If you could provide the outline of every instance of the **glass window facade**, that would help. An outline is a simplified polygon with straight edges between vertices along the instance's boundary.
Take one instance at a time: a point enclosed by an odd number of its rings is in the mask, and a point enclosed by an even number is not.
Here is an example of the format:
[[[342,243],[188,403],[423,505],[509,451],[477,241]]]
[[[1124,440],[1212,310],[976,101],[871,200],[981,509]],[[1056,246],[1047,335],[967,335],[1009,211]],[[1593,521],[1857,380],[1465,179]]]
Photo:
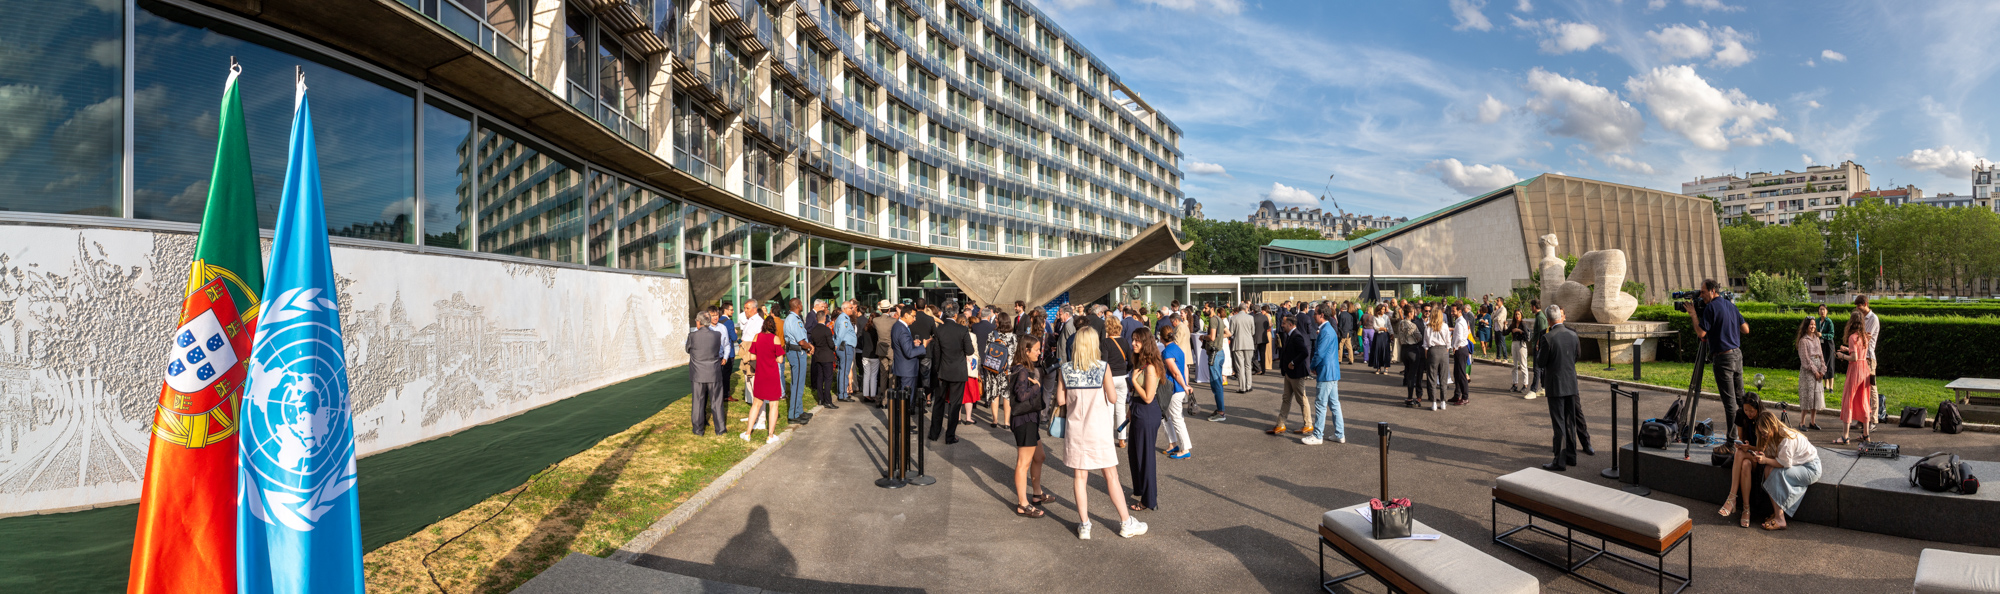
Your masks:
[[[31,2],[36,6],[11,8],[0,22],[0,93],[0,210],[102,216],[123,216],[123,80],[125,64],[124,19],[115,3],[95,2]]]

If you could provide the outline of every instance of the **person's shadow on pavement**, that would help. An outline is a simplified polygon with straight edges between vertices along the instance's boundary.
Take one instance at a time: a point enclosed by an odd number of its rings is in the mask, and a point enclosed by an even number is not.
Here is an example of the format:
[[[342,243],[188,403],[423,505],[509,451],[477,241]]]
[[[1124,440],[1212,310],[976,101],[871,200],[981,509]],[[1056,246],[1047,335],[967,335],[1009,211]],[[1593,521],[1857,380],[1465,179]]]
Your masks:
[[[761,570],[776,575],[793,577],[797,575],[798,563],[794,556],[772,531],[769,513],[763,505],[757,505],[750,510],[743,530],[729,539],[716,556],[716,560],[741,560],[755,564]]]

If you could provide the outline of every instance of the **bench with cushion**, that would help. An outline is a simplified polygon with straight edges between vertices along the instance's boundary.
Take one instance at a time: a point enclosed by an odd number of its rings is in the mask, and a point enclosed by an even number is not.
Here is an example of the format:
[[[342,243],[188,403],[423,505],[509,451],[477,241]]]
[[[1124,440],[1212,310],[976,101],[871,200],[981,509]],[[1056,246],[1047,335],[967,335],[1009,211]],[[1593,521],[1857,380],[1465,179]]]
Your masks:
[[[1991,556],[1932,549],[1925,549],[1921,553],[1912,594],[2000,594],[2000,556]]]
[[[1416,521],[1411,522],[1413,534],[1439,534],[1440,538],[1430,541],[1406,539],[1374,540],[1370,519],[1359,514],[1354,510],[1368,511],[1368,504],[1324,512],[1320,529],[1320,577],[1325,578],[1325,552],[1328,544],[1361,570],[1322,582],[1322,589],[1332,593],[1332,585],[1365,575],[1373,576],[1394,591],[1414,594],[1429,593],[1535,594],[1541,591],[1539,581],[1531,575],[1475,548]]]
[[[1493,490],[1493,541],[1610,591],[1619,590],[1576,571],[1599,557],[1608,557],[1654,573],[1661,592],[1668,577],[1680,582],[1678,593],[1692,582],[1692,523],[1685,508],[1535,468],[1530,468],[1499,477]],[[1565,544],[1566,556],[1561,563],[1521,548],[1506,539],[1523,530],[1544,534]],[[1679,576],[1664,569],[1664,557],[1683,543],[1688,543],[1688,574]],[[1497,517],[1501,505],[1528,514],[1528,522],[1503,533],[1498,530]],[[1656,564],[1649,566],[1608,549],[1609,542],[1655,557]],[[1535,524],[1536,519],[1546,520],[1566,530],[1562,534]],[[1596,545],[1576,540],[1577,531],[1599,540]],[[1579,561],[1573,559],[1577,548],[1591,554]]]

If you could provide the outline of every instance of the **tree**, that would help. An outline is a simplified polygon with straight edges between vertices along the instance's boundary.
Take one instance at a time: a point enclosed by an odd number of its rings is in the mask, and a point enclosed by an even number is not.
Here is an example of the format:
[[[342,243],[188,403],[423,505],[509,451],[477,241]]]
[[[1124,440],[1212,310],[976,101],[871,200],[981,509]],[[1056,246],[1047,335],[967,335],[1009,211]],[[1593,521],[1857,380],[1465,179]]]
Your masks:
[[[1818,273],[1824,263],[1826,241],[1817,225],[1767,225],[1745,216],[1723,228],[1721,234],[1729,274],[1733,277],[1745,277],[1754,272],[1801,277]]]
[[[1386,229],[1374,229],[1365,228],[1361,229],[1357,229],[1346,234],[1345,239],[1350,240],[1356,240]]]

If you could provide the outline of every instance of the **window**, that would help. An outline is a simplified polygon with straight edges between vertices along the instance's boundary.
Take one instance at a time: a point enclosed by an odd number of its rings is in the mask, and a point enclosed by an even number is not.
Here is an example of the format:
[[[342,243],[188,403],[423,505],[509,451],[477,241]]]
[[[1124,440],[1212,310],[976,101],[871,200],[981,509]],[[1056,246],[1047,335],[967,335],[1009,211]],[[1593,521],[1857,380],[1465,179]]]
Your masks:
[[[479,246],[482,251],[572,263],[583,263],[583,222],[584,202],[580,168],[523,142],[511,133],[482,126],[479,132],[480,191]]]
[[[893,64],[894,52],[892,44],[875,36],[871,35],[866,38],[864,45],[864,55],[869,62],[884,69],[894,70]]]
[[[423,117],[424,150],[423,158],[424,246],[473,250],[470,224],[475,217],[472,182],[475,165],[471,117],[461,110],[433,102],[425,106]]]
[[[729,161],[722,135],[722,127],[719,119],[685,93],[676,93],[674,105],[675,119],[674,132],[675,136],[676,166],[713,185],[724,185],[720,164]]]
[[[931,245],[955,247],[960,247],[958,239],[957,220],[933,213],[930,223],[930,234],[929,241]]]
[[[746,146],[744,171],[746,187],[744,193],[746,198],[772,208],[779,208],[779,193],[784,186],[782,153],[768,147],[757,145]]]
[[[955,157],[957,144],[957,133],[934,120],[929,123],[928,128],[927,142],[932,146],[942,150]]]
[[[947,192],[947,196],[953,200],[968,206],[978,206],[973,192],[974,181],[968,177],[950,174]]]
[[[890,204],[888,213],[891,239],[912,242],[918,241],[917,232],[917,227],[920,215],[915,207],[904,204]]]
[[[616,206],[621,225],[616,235],[620,243],[615,266],[628,269],[675,273],[682,272],[682,252],[680,248],[682,225],[682,201],[643,188],[626,196]]]
[[[830,118],[822,120],[823,124],[822,133],[824,143],[828,146],[831,153],[838,157],[838,163],[848,163],[852,157],[852,151],[856,148],[853,144],[854,131],[846,126],[837,123]]]
[[[528,62],[524,32],[527,0],[432,0],[419,3],[415,0],[402,0],[407,4],[425,14],[469,41],[474,42],[518,72],[526,73]]]
[[[847,229],[871,235],[876,234],[876,214],[879,198],[852,187],[848,187],[846,191],[846,201]]]
[[[869,142],[868,147],[868,164],[871,169],[889,178],[890,183],[894,183],[897,178],[896,156],[894,151],[890,149],[885,145],[879,143]]]
[[[200,222],[216,146],[214,121],[224,69],[233,55],[244,69],[238,82],[244,105],[260,227],[274,228],[281,195],[295,88],[294,65],[303,67],[309,91],[325,202],[325,217],[329,235],[401,242],[415,242],[416,103],[411,90],[391,87],[367,74],[334,61],[321,62],[299,48],[253,43],[238,29],[177,10],[170,19],[142,8],[134,21],[138,55],[149,57],[135,66],[135,87],[151,107],[135,111],[134,217],[187,222]],[[96,125],[115,132],[119,100],[98,103],[110,121],[91,125],[87,106],[67,124],[52,126],[55,149],[32,155],[23,153],[0,164],[0,171],[16,166],[16,162],[46,164],[51,171],[36,174],[72,176],[103,175],[115,181],[117,168],[90,170],[78,168],[85,163],[86,140],[118,146],[117,137],[98,136]],[[63,92],[70,105],[89,106],[79,83],[45,88],[46,93]],[[101,199],[78,214],[117,215],[115,203]],[[80,68],[72,75],[87,83],[94,68]],[[21,199],[7,195],[0,204]],[[74,182],[85,188],[97,182]]]
[[[102,216],[124,216],[122,193],[123,101],[123,22],[117,10],[100,10],[85,2],[33,2],[31,7],[8,11],[10,16],[0,27],[0,46],[7,47],[5,74],[0,76],[6,107],[1,110],[0,179],[7,179],[10,191],[0,193],[0,210]],[[162,104],[163,110],[185,117],[152,122],[155,128],[178,127],[171,140],[185,140],[173,148],[189,151],[183,160],[178,152],[159,154],[192,174],[173,181],[172,188],[137,186],[153,192],[148,201],[179,200],[190,203],[193,220],[198,220],[216,144],[214,115],[205,127],[194,125],[196,115],[215,112],[222,87],[220,68],[205,68],[207,82],[185,89],[140,85],[141,90],[192,100],[200,92],[200,107]],[[195,42],[175,40],[180,51],[199,51]],[[193,84],[196,72],[188,71],[174,78]],[[202,34],[175,25],[176,32]],[[251,93],[243,91],[247,108]]]
[[[800,203],[801,217],[829,225],[833,225],[833,195],[831,191],[831,182],[818,174],[807,173],[801,176]]]
[[[627,54],[613,32],[598,28],[589,13],[576,5],[569,5],[565,17],[565,69],[567,74],[569,102],[619,135],[636,144],[645,145],[647,140],[640,109],[641,95],[645,86],[640,78],[644,71],[638,58]]]

